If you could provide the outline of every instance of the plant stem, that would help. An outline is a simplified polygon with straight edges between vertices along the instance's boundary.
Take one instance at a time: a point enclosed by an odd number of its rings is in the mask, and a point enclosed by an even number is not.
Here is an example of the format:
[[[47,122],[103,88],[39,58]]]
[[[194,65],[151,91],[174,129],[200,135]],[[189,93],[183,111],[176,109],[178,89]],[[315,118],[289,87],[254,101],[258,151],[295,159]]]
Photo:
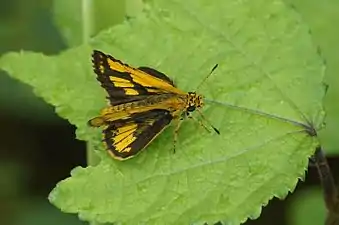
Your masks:
[[[319,146],[316,150],[315,155],[314,153],[313,159],[317,168],[321,183],[323,190],[323,194],[324,200],[327,210],[328,211],[326,220],[325,225],[338,225],[339,223],[339,196],[337,186],[334,180],[331,170],[329,166],[326,158],[324,154],[323,149]]]
[[[93,26],[92,5],[92,0],[83,0],[82,3],[82,38],[83,44],[88,43],[91,36],[93,30]]]
[[[82,0],[82,8],[81,6],[82,14],[82,40],[83,44],[85,44],[89,42],[93,29],[92,3],[93,3],[92,0]],[[94,150],[91,145],[87,142],[87,164],[92,166],[98,164],[100,160],[98,156],[95,154]],[[91,225],[104,225],[93,221],[92,221],[88,223]]]
[[[95,166],[96,165],[100,162],[100,158],[96,155],[95,150],[94,150],[92,145],[90,145],[87,141],[86,147],[87,145],[86,152],[87,164],[91,166]]]

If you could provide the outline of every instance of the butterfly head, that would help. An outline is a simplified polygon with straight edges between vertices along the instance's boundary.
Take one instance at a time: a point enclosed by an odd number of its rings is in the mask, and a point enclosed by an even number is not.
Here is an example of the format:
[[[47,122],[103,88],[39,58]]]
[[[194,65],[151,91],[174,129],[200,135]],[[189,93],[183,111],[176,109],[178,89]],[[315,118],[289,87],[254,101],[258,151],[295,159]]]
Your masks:
[[[203,104],[203,100],[201,95],[196,94],[196,92],[188,92],[187,97],[187,102],[186,111],[188,112],[192,112],[196,110],[198,108],[202,108]]]

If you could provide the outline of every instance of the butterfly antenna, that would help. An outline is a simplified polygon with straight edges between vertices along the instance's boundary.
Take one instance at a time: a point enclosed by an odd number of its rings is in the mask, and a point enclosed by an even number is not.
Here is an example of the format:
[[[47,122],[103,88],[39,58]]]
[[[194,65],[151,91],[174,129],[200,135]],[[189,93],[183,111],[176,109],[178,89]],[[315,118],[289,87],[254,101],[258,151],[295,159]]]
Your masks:
[[[203,114],[198,108],[197,110],[203,120],[213,129],[216,133],[220,135],[220,131],[211,124],[211,123]]]
[[[211,75],[212,75],[214,71],[215,71],[218,66],[218,64],[215,64],[214,66],[207,76],[205,76],[205,77],[200,83],[197,87],[196,90],[198,90],[201,86],[210,76]]]

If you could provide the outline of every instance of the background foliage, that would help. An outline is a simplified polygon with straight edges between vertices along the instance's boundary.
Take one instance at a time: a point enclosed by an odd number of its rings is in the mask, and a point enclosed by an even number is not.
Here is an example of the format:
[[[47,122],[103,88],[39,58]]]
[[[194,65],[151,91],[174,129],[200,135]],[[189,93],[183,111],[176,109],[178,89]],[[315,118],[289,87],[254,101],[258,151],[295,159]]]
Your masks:
[[[61,150],[67,152],[59,159],[52,154],[51,137],[56,138],[51,131],[60,125],[68,127],[53,114],[51,107],[47,106],[40,100],[31,94],[30,88],[12,80],[1,73],[1,99],[3,127],[4,131],[2,152],[4,160],[1,164],[6,175],[2,186],[4,199],[13,198],[19,201],[26,199],[18,196],[27,196],[28,205],[32,206],[34,202],[32,195],[24,195],[25,191],[13,187],[29,187],[36,192],[35,196],[41,196],[45,197],[48,192],[61,177],[67,177],[69,169],[80,163],[74,161],[63,169],[66,173],[55,178],[44,191],[39,192],[35,183],[42,181],[41,176],[34,181],[34,175],[24,174],[31,170],[30,174],[35,174],[31,168],[42,171],[47,171],[33,165],[43,164],[41,168],[47,167],[52,171],[41,173],[46,177],[52,173],[54,167],[65,164],[67,160],[82,152],[73,150],[75,146],[55,146],[56,152]],[[12,3],[2,3],[7,13],[2,14],[1,27],[1,36],[3,40],[0,49],[2,53],[11,50],[25,49],[44,52],[46,54],[55,54],[69,46],[74,46],[86,40],[87,36],[96,34],[96,29],[90,28],[82,24],[81,14],[78,9],[86,10],[87,1],[79,1],[79,6],[73,6],[59,1],[44,3],[37,1],[29,6],[23,2]],[[334,28],[338,18],[334,1],[329,1],[316,5],[297,0],[294,4],[296,12],[300,14],[304,22],[311,27],[313,40],[320,46],[323,57],[327,60],[328,68],[325,80],[333,87],[339,82],[335,75],[338,55],[334,52],[336,44],[335,39],[338,35]],[[125,13],[121,11],[126,10],[132,16],[140,11],[136,6],[143,5],[138,2],[130,2],[118,1],[110,4],[104,1],[98,6],[92,6],[101,12],[101,17],[89,20],[104,26],[98,30],[121,22]],[[326,105],[329,115],[327,120],[328,126],[321,135],[325,149],[335,155],[337,150],[338,143],[336,142],[334,129],[339,120],[334,112],[338,112],[336,101],[338,97],[337,88],[330,88],[326,100]],[[38,213],[42,216],[37,217],[33,211],[33,207],[27,207],[23,209],[14,209],[4,200],[4,208],[13,213],[24,213],[35,218],[43,218],[43,215],[51,215],[49,211],[43,209],[51,207],[46,204],[40,203]],[[13,140],[18,136],[24,138],[25,145],[21,146]],[[68,10],[74,10],[79,12],[73,17],[68,19],[65,15],[69,14]],[[38,148],[43,142],[41,137],[45,130],[50,131],[45,137],[45,146]],[[286,218],[293,218],[298,217],[299,213],[292,213]],[[55,213],[55,218],[66,216]],[[37,156],[32,158],[32,152],[37,152]],[[42,154],[38,153],[36,149],[43,149]],[[70,131],[66,137],[74,137]],[[29,154],[33,160],[29,161],[29,157],[24,157]],[[25,152],[17,151],[12,149],[25,150]],[[46,163],[47,159],[55,164]],[[299,208],[294,211],[303,213]],[[118,15],[115,20],[111,15]],[[77,30],[72,28],[76,27],[83,29]],[[319,204],[309,204],[317,207]],[[88,30],[93,31],[85,35]],[[111,12],[117,9],[117,13]],[[42,159],[43,154],[47,157]],[[317,195],[313,193],[307,195]],[[36,132],[35,136],[32,131]]]

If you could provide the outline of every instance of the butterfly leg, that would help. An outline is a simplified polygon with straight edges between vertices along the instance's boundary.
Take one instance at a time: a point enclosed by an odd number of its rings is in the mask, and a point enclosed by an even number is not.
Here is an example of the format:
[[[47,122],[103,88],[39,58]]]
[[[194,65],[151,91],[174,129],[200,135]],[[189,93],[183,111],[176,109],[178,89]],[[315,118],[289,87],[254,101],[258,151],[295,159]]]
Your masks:
[[[220,135],[220,131],[212,125],[209,121],[210,120],[207,120],[201,112],[200,110],[197,110],[200,115],[200,116],[202,119],[203,120],[209,124],[209,125],[215,132],[216,133],[219,135]],[[203,121],[199,120],[200,124],[202,124],[202,122]],[[202,125],[206,128],[204,129],[207,129],[205,125]]]
[[[194,120],[195,122],[200,123],[198,124],[206,130],[206,131],[210,133],[211,131],[207,128],[205,124],[202,123],[202,121],[195,118],[190,115],[186,116],[190,119]]]

